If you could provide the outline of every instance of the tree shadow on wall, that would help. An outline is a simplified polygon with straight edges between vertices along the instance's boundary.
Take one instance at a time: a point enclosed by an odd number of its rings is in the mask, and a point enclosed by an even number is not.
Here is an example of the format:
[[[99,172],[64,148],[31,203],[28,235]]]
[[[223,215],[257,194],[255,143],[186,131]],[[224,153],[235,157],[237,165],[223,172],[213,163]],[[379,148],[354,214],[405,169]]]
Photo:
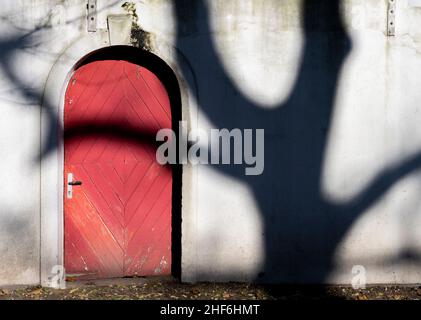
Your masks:
[[[338,245],[357,218],[383,195],[400,179],[419,168],[421,161],[421,154],[405,160],[395,167],[390,167],[373,179],[369,185],[352,200],[341,204],[332,203],[323,197],[321,187],[323,162],[325,157],[338,81],[342,66],[351,49],[351,41],[345,30],[340,11],[340,1],[308,0],[303,1],[303,16],[304,44],[299,71],[293,90],[286,102],[273,109],[264,109],[242,95],[230,79],[219,57],[213,41],[208,9],[204,0],[178,0],[174,6],[177,23],[177,46],[180,51],[179,60],[188,59],[196,73],[206,77],[199,78],[197,83],[190,83],[191,88],[198,87],[196,98],[201,110],[216,128],[265,129],[265,170],[261,176],[246,176],[242,165],[211,165],[215,170],[245,183],[250,187],[258,204],[264,227],[264,265],[256,282],[324,283],[334,267],[333,258]]]
[[[242,181],[250,187],[258,204],[264,226],[264,249],[265,263],[256,282],[300,282],[324,283],[334,266],[333,256],[338,245],[357,218],[391,188],[395,183],[421,166],[421,154],[409,158],[379,174],[364,190],[351,201],[341,204],[335,204],[324,199],[320,189],[322,168],[325,155],[338,79],[343,64],[351,49],[351,42],[344,29],[339,10],[340,0],[303,0],[303,16],[304,44],[300,67],[294,89],[286,102],[272,110],[261,108],[241,94],[232,82],[217,53],[210,28],[208,9],[202,0],[175,0],[175,12],[177,23],[177,46],[180,51],[180,61],[186,57],[197,74],[207,75],[196,83],[190,83],[191,88],[198,87],[197,102],[216,128],[228,128],[265,129],[265,170],[261,176],[245,176],[243,165],[213,165],[212,168],[226,175]],[[37,44],[37,32],[47,27],[42,26],[21,36],[0,39],[0,66],[5,77],[19,92],[25,105],[41,105],[42,99],[49,126],[46,149],[41,151],[40,158],[47,156],[58,144],[57,133],[61,130],[52,103],[46,95],[30,88],[22,82],[13,69],[14,57],[21,51],[29,49],[35,50],[43,44]],[[135,139],[138,143],[155,144],[152,133],[146,132],[129,132],[124,128],[107,127],[107,124],[85,124],[90,128],[76,127],[69,130],[69,135],[79,139],[86,135],[111,135],[122,140]]]
[[[37,55],[41,53],[45,59],[51,58],[55,62],[56,56],[45,51],[45,31],[53,29],[52,22],[54,8],[51,8],[43,19],[31,29],[19,26],[21,19],[15,19],[16,12],[12,12],[7,15],[0,16],[0,23],[5,24],[11,28],[6,32],[12,32],[11,36],[4,36],[0,38],[0,70],[5,78],[11,86],[11,91],[15,91],[14,96],[21,98],[10,102],[16,105],[29,106],[43,106],[43,111],[48,129],[47,139],[46,144],[37,156],[35,161],[38,163],[42,158],[46,156],[56,148],[58,144],[58,133],[63,131],[55,113],[54,103],[48,99],[48,94],[42,90],[34,88],[31,84],[24,83],[24,76],[13,67],[18,64],[16,60],[23,53]],[[120,1],[114,0],[108,3],[96,12],[99,13],[116,5]],[[68,25],[78,22],[86,17],[75,17],[66,21],[65,24]],[[20,18],[23,12],[19,12]]]

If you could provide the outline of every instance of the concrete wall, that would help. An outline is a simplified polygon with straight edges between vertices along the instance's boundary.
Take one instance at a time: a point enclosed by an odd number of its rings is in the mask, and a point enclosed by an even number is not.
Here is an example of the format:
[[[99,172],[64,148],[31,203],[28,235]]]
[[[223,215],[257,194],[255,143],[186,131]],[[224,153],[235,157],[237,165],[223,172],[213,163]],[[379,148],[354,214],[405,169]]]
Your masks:
[[[185,166],[183,180],[182,272],[184,281],[218,280],[351,283],[353,265],[365,266],[368,283],[420,283],[421,233],[416,229],[421,219],[419,171],[421,144],[419,123],[421,58],[421,9],[413,0],[396,0],[396,36],[387,37],[387,0],[343,0],[337,11],[333,1],[301,1],[221,0],[197,1],[135,0],[140,27],[147,32],[150,49],[167,61],[177,74],[184,95],[183,117],[192,128],[265,128],[265,170],[262,176],[244,176],[244,166]],[[60,118],[60,97],[73,63],[90,51],[110,44],[107,29],[107,15],[126,13],[121,6],[125,1],[98,0],[98,32],[86,33],[86,1],[33,0],[29,1],[4,0],[0,9],[0,83],[0,285],[41,283],[41,278],[51,278],[51,267],[62,262],[59,149],[54,129]]]

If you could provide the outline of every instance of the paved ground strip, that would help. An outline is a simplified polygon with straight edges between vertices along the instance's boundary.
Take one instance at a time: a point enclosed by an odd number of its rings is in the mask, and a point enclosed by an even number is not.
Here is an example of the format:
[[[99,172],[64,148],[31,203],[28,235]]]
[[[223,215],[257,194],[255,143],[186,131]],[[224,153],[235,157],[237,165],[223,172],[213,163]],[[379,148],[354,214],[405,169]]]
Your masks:
[[[267,286],[254,284],[232,283],[212,283],[182,284],[176,281],[164,280],[149,280],[142,279],[124,279],[105,281],[67,282],[67,288],[62,290],[45,288],[37,286],[26,286],[0,289],[0,300],[62,300],[66,299],[75,300],[153,300],[157,299],[208,300],[298,300],[302,299],[321,300],[343,299],[352,300],[421,300],[421,286],[374,286],[356,290],[348,286]]]

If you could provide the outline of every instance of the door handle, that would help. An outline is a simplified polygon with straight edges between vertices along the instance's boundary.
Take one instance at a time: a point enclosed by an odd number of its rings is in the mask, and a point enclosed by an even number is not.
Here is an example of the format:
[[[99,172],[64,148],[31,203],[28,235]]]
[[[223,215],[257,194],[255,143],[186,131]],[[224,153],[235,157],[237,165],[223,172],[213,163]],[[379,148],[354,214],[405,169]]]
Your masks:
[[[68,182],[68,185],[73,186],[83,185],[82,184],[82,182],[80,181],[72,181]]]

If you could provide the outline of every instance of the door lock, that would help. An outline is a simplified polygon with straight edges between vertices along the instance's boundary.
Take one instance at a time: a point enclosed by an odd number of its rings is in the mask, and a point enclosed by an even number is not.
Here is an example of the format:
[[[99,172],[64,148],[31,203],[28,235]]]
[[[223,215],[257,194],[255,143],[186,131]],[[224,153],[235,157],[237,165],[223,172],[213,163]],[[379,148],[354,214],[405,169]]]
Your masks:
[[[67,180],[67,193],[66,191],[67,197],[68,199],[72,199],[73,193],[73,186],[77,186],[82,185],[82,182],[80,181],[74,181],[73,179],[73,175],[72,173],[68,173]]]

